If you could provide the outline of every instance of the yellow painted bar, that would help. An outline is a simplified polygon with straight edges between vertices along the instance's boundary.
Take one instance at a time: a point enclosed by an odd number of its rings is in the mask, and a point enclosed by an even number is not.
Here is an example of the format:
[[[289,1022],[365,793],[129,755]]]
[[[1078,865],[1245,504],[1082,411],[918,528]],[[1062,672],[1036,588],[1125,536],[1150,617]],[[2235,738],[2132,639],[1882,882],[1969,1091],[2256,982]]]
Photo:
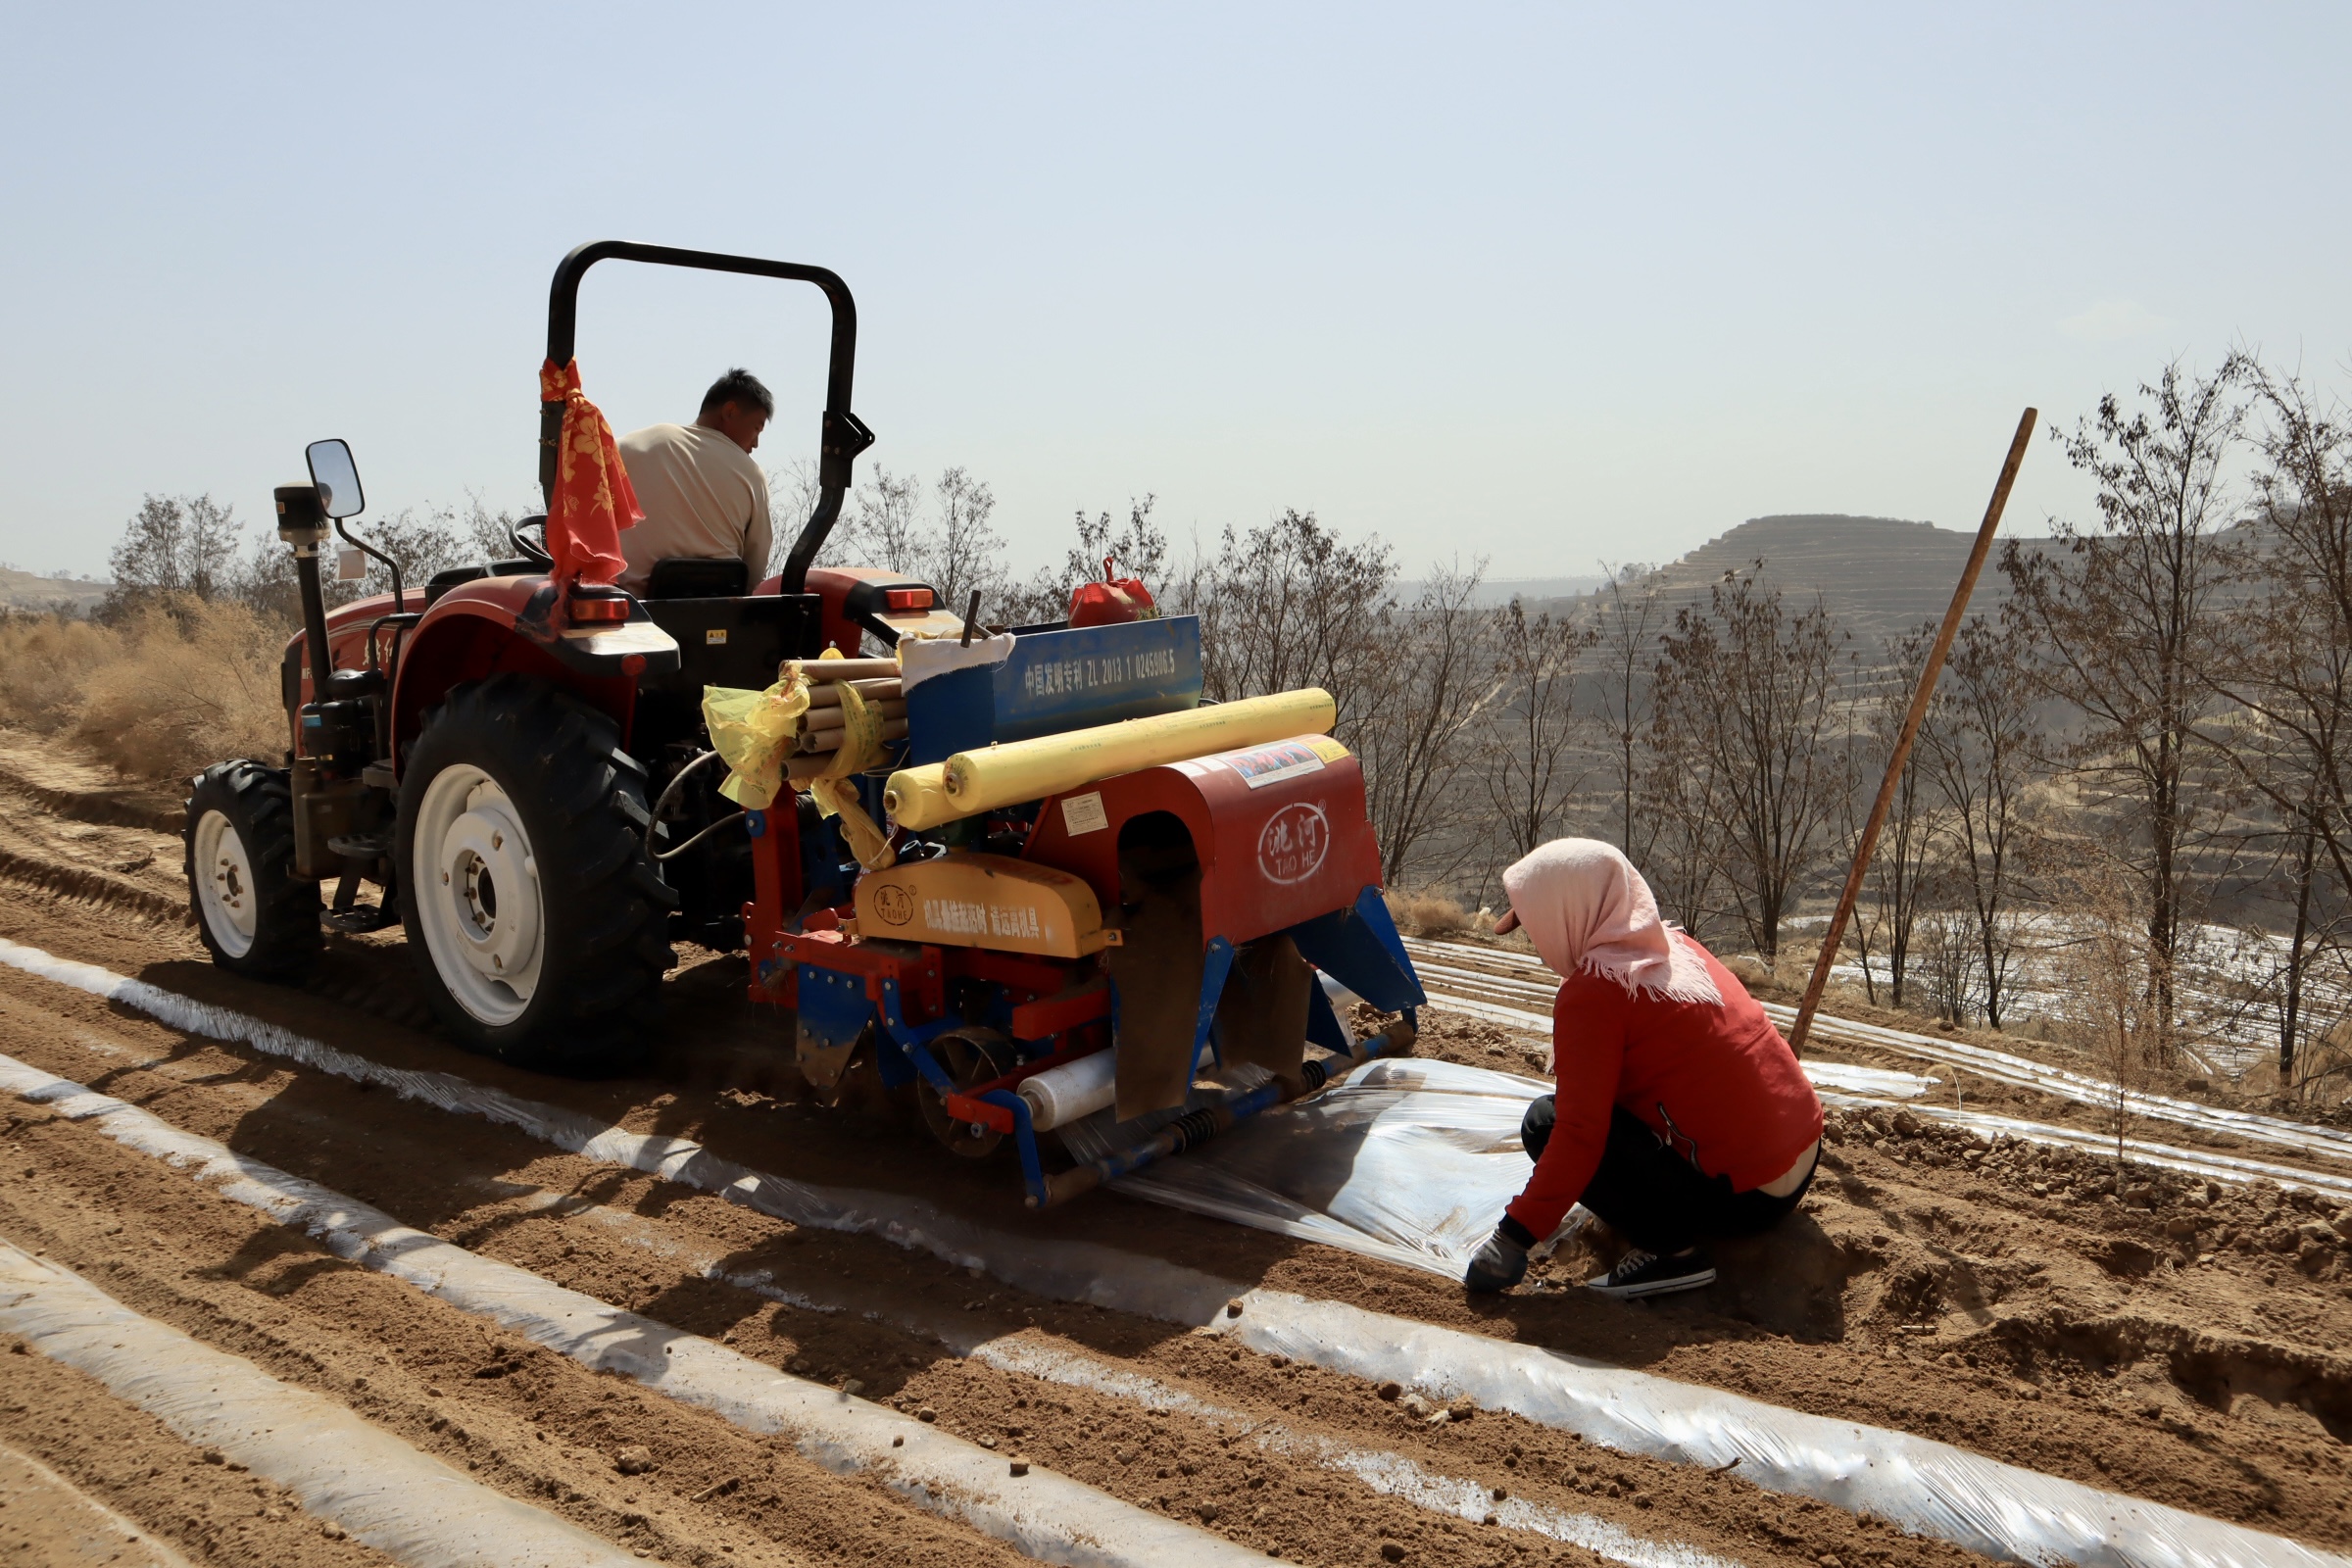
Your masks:
[[[993,746],[952,756],[943,763],[896,771],[887,783],[886,800],[893,820],[901,827],[919,830],[955,819],[1053,796],[1106,777],[1228,750],[1330,730],[1337,716],[1333,698],[1320,688],[1310,688]]]

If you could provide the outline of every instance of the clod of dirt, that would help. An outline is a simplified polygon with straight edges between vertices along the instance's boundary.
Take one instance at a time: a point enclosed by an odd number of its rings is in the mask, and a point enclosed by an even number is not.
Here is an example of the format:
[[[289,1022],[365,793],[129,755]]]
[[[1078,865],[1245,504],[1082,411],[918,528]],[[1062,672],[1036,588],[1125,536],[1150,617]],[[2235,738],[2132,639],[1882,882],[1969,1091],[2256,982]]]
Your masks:
[[[617,1450],[614,1461],[614,1467],[620,1474],[633,1476],[649,1473],[655,1468],[655,1461],[650,1448],[642,1445],[623,1446]]]
[[[1237,1297],[1228,1300],[1225,1307],[1226,1315],[1230,1318],[1237,1318],[1243,1314],[1245,1302]]]
[[[1025,1455],[1015,1455],[1009,1461],[1008,1469],[1011,1477],[1025,1477],[1030,1472],[1030,1461]]]
[[[926,1423],[934,1423],[937,1419],[937,1411],[929,1406],[921,1406],[914,1412],[917,1420]]]
[[[1457,1396],[1446,1404],[1446,1412],[1453,1422],[1466,1422],[1471,1420],[1477,1412],[1479,1407],[1474,1397],[1465,1394]]]
[[[341,1540],[345,1538],[346,1534],[345,1528],[335,1521],[330,1520],[324,1522],[321,1526],[321,1534],[329,1540]]]
[[[1384,1542],[1380,1548],[1380,1556],[1387,1562],[1401,1562],[1405,1555],[1405,1549],[1400,1544],[1394,1542]]]
[[[1380,1399],[1393,1401],[1398,1398],[1402,1391],[1402,1385],[1395,1380],[1386,1380],[1378,1386],[1377,1393]]]

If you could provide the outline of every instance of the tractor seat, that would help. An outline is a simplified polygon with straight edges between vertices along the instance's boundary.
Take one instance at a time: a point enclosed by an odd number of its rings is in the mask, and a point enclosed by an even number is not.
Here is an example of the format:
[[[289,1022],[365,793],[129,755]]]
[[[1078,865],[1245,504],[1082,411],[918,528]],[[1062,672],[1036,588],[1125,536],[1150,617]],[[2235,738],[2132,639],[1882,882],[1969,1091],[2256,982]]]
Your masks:
[[[741,559],[665,558],[655,563],[648,574],[647,584],[640,597],[646,600],[742,598],[750,588],[749,570]]]

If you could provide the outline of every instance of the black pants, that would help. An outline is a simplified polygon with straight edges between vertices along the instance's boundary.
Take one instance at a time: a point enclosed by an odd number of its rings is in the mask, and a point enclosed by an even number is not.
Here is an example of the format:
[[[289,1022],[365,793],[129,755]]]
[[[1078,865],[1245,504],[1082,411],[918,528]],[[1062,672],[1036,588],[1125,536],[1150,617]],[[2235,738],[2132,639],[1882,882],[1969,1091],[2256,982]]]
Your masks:
[[[1812,1180],[1812,1173],[1788,1197],[1775,1197],[1760,1191],[1735,1192],[1728,1177],[1706,1175],[1658,1137],[1647,1125],[1621,1107],[1615,1107],[1600,1163],[1579,1200],[1638,1248],[1656,1254],[1676,1253],[1705,1238],[1754,1236],[1771,1228],[1797,1207]],[[1531,1157],[1539,1158],[1555,1128],[1555,1097],[1546,1094],[1531,1103],[1522,1121],[1522,1145]]]

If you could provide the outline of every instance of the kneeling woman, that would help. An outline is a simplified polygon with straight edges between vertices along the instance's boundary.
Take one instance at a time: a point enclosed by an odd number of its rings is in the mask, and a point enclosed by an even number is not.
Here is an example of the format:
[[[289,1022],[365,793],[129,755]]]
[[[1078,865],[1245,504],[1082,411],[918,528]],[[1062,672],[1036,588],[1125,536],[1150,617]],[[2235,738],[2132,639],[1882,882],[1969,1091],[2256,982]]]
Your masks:
[[[1553,1008],[1556,1093],[1534,1102],[1523,1122],[1522,1142],[1537,1163],[1531,1179],[1468,1267],[1464,1282],[1472,1291],[1499,1292],[1524,1278],[1529,1248],[1551,1234],[1578,1200],[1622,1235],[1634,1250],[1591,1287],[1614,1297],[1633,1298],[1699,1288],[1716,1277],[1705,1240],[1761,1234],[1796,1208],[1815,1171],[1823,1123],[1821,1104],[1785,1040],[1739,981],[1690,936],[1662,922],[1650,887],[1620,852],[1599,840],[1564,839],[1544,845],[1503,872],[1510,908],[1495,930],[1525,929],[1544,964],[1563,977]]]

